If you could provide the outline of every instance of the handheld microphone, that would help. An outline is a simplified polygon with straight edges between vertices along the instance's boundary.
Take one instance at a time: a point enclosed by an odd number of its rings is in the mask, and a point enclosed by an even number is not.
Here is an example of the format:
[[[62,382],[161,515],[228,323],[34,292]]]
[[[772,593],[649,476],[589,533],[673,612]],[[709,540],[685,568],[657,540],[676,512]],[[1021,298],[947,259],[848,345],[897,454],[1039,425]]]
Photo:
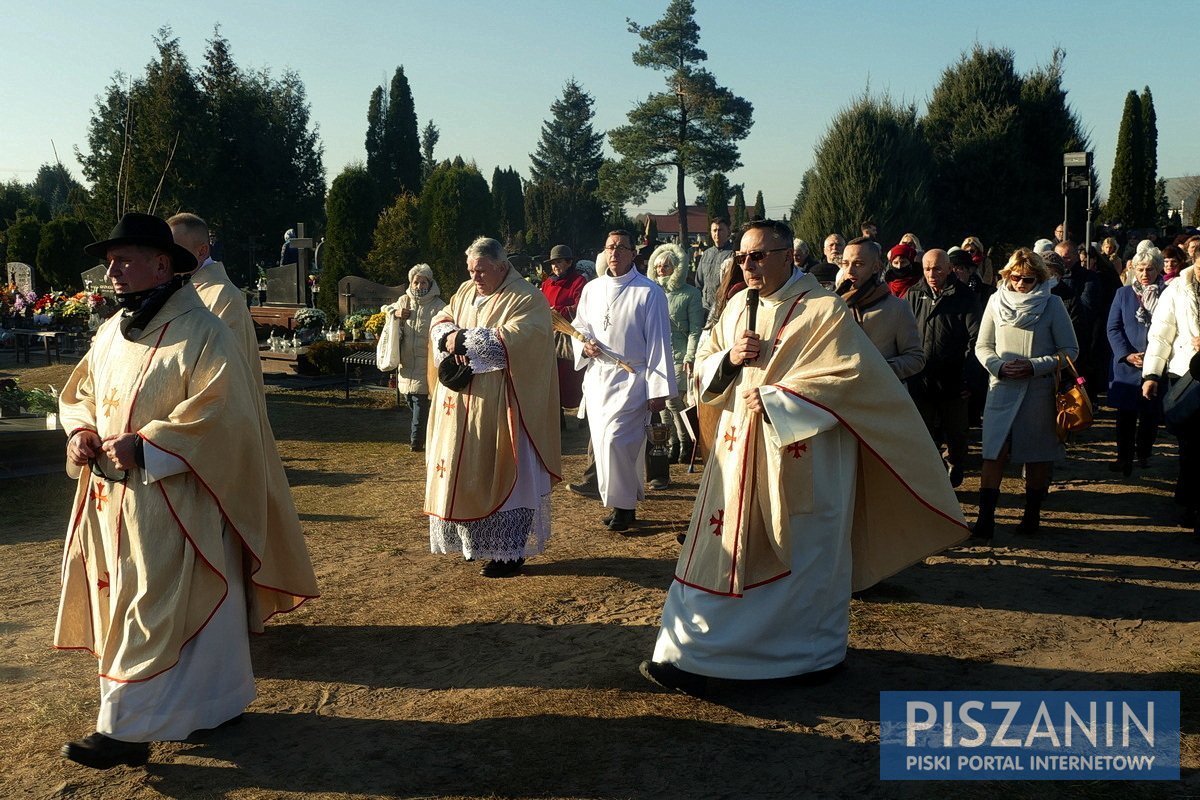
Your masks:
[[[747,308],[747,326],[749,330],[754,331],[756,326],[756,320],[759,301],[759,289],[749,288],[747,292],[746,304]],[[752,361],[757,359],[748,359]]]

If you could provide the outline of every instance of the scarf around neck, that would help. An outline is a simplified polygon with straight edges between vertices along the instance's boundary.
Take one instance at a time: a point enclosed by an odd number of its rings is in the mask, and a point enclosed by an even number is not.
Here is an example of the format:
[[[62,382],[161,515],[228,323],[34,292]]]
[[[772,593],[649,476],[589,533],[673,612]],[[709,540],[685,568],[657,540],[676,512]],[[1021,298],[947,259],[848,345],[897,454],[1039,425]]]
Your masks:
[[[1051,295],[1050,289],[1044,281],[1028,293],[1017,292],[1006,285],[1000,287],[996,293],[998,315],[1001,323],[1029,331],[1038,323],[1045,311]]]
[[[171,296],[188,280],[188,276],[176,274],[167,282],[152,289],[134,293],[126,293],[117,296],[117,302],[124,310],[123,315],[119,322],[120,329],[123,337],[130,341],[135,341]]]
[[[841,296],[853,313],[856,320],[861,324],[863,313],[872,306],[881,301],[890,294],[889,287],[881,282],[878,275],[873,276],[863,285],[854,287],[842,294]]]
[[[1148,327],[1151,321],[1153,313],[1165,284],[1161,277],[1149,285],[1144,285],[1136,279],[1132,285],[1133,290],[1138,300],[1138,307],[1136,313],[1136,318],[1139,323]]]

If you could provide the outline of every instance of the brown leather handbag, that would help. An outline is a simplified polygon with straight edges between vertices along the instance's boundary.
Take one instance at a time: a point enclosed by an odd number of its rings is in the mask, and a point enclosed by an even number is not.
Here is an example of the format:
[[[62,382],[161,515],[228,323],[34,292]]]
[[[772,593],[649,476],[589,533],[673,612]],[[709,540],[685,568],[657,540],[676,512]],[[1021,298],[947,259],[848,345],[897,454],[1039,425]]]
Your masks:
[[[1063,352],[1056,355],[1057,361],[1055,372],[1056,400],[1056,427],[1059,440],[1064,442],[1070,433],[1081,431],[1091,426],[1094,420],[1092,404],[1085,387],[1085,381],[1079,374],[1072,360]],[[1064,361],[1073,378],[1068,387],[1063,390],[1061,377]]]

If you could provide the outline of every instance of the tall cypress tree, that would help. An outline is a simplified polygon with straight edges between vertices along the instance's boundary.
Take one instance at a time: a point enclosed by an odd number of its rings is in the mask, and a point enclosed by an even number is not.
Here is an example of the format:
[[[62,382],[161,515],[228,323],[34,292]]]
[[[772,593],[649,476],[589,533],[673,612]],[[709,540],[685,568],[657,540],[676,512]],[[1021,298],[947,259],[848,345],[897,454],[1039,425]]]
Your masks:
[[[729,213],[730,195],[730,186],[727,178],[723,173],[717,172],[710,179],[707,192],[707,214],[710,224],[714,219],[726,217]]]
[[[753,212],[754,216],[762,219],[766,218],[765,202],[761,190],[759,190],[756,195]]]
[[[386,159],[383,147],[383,120],[386,104],[385,90],[383,86],[376,86],[370,97],[367,115],[367,128],[365,140],[366,160],[366,170],[379,186],[383,186],[387,182],[388,174]]]
[[[1158,177],[1157,168],[1157,146],[1158,136],[1156,114],[1150,88],[1145,86],[1140,97],[1140,107],[1142,118],[1144,177],[1144,201],[1143,218],[1153,224],[1159,224],[1160,211],[1158,202],[1159,196],[1157,184]]]
[[[402,192],[418,193],[421,187],[421,155],[415,106],[410,86],[405,75],[403,67],[399,66],[394,73],[389,90],[383,129],[383,144],[387,155],[390,183],[381,187],[387,192],[385,200],[389,201]]]
[[[510,244],[514,236],[525,229],[524,198],[520,176],[512,167],[502,170],[497,166],[493,172],[491,188],[494,219],[503,243]]]
[[[1140,101],[1136,92],[1131,90],[1127,93],[1118,135],[1117,145],[1105,213],[1108,222],[1122,222],[1128,227],[1141,226],[1146,224],[1144,133]]]
[[[336,316],[338,308],[338,283],[342,277],[363,274],[362,265],[371,248],[373,234],[380,211],[379,192],[374,180],[362,165],[348,166],[334,181],[327,197],[327,234],[322,250],[322,266],[320,278],[320,307]]]
[[[744,225],[748,218],[746,205],[742,185],[738,184],[735,188],[733,205],[734,209],[731,224],[733,230],[738,231]]]

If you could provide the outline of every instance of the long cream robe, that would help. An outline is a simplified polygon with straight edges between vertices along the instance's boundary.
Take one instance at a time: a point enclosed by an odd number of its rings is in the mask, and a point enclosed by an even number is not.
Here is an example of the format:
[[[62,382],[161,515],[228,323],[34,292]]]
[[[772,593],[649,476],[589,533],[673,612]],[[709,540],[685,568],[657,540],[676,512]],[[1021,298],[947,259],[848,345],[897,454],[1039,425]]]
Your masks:
[[[79,477],[62,564],[62,590],[54,644],[60,648],[90,650],[100,661],[100,676],[126,682],[146,680],[174,666],[183,645],[197,635],[221,603],[226,591],[222,530],[239,537],[245,553],[250,629],[258,631],[269,616],[291,610],[317,593],[315,578],[293,508],[291,525],[272,524],[265,501],[270,466],[263,453],[270,449],[255,400],[261,393],[244,360],[226,358],[237,346],[228,328],[206,310],[190,283],[175,292],[133,343],[121,336],[118,314],[99,328],[93,347],[78,364],[62,393],[59,413],[68,432],[86,427],[103,437],[131,431],[187,464],[189,470],[143,486],[141,470],[133,470],[124,483],[109,482],[70,464],[67,472]],[[109,461],[103,470],[111,476],[118,472]]]
[[[261,385],[263,381],[258,341],[253,321],[248,309],[245,296],[232,282],[222,262],[212,261],[196,270],[192,275],[191,280],[203,304],[232,330],[240,350],[246,357],[252,373]]]
[[[496,332],[506,351],[507,368],[475,375],[463,393],[453,392],[438,382],[432,384],[431,410],[427,438],[427,477],[424,513],[458,523],[486,518],[501,509],[518,480],[517,433],[523,429],[554,486],[561,477],[561,454],[556,367],[549,303],[538,289],[525,282],[514,268],[501,285],[480,307],[475,305],[476,290],[470,281],[462,283],[447,306],[433,317],[431,328],[448,321],[460,328],[490,328]]]
[[[794,538],[791,517],[811,511],[813,493],[829,490],[813,473],[803,442],[789,432],[788,397],[798,398],[832,413],[859,443],[859,464],[851,538],[854,590],[864,589],[921,559],[963,540],[967,534],[962,514],[939,455],[908,394],[839,298],[822,288],[814,277],[806,274],[788,283],[759,308],[757,328],[764,346],[755,364],[746,366],[721,394],[705,390],[700,400],[723,408],[675,575],[684,584],[717,594],[735,596],[788,574],[792,548],[805,546]],[[711,336],[703,339],[695,361],[705,387],[746,323],[746,292],[731,298]],[[746,410],[742,392],[760,386],[770,422]]]

